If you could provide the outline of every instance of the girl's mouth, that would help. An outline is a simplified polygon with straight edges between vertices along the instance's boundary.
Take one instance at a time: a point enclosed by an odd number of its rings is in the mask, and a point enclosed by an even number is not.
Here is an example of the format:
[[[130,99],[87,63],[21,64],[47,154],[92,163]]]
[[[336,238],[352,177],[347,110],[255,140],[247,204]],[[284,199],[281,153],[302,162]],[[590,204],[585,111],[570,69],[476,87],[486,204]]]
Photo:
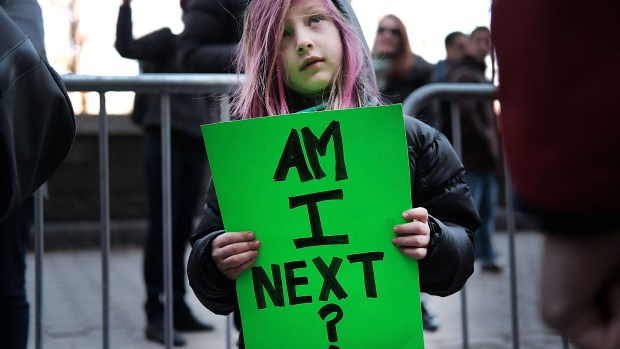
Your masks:
[[[302,71],[309,69],[324,61],[324,60],[318,57],[309,57],[304,60],[300,69]]]

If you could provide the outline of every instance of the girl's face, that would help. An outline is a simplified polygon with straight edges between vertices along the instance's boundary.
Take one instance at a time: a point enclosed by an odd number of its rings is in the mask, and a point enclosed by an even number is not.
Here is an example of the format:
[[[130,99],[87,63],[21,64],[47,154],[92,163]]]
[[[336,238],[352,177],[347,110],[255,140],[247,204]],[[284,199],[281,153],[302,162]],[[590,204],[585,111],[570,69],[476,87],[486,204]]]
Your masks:
[[[285,17],[285,24],[283,36],[279,49],[285,71],[285,76],[288,87],[303,97],[311,98],[318,102],[322,100],[323,92],[334,80],[342,64],[343,54],[342,42],[339,31],[335,24],[330,18],[327,11],[320,0],[292,0],[290,9]]]

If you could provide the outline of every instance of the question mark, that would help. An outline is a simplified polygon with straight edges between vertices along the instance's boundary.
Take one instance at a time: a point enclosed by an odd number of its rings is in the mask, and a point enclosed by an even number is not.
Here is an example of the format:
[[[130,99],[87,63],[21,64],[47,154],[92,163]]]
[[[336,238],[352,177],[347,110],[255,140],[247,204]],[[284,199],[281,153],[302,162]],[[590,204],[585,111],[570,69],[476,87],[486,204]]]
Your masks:
[[[324,321],[328,315],[334,313],[337,315],[334,318],[326,322],[327,328],[328,337],[329,341],[333,343],[338,341],[338,338],[336,329],[336,325],[343,317],[343,311],[338,305],[334,304],[326,304],[317,312]],[[328,349],[340,349],[339,347],[334,345],[330,345]]]

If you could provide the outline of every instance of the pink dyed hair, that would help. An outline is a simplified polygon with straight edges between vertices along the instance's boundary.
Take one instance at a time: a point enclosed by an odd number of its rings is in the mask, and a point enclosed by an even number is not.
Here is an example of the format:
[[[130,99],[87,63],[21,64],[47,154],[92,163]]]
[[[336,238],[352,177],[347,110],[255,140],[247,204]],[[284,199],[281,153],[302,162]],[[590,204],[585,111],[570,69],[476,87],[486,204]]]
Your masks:
[[[278,53],[284,27],[285,15],[289,9],[293,0],[252,0],[246,8],[244,20],[244,28],[237,56],[237,72],[246,74],[244,80],[235,93],[232,112],[235,117],[244,119],[272,115],[286,114],[295,111],[290,109],[295,94],[286,86],[282,60]],[[366,102],[364,96],[378,96],[375,83],[365,71],[366,47],[361,36],[357,34],[330,0],[321,0],[325,8],[339,30],[343,47],[343,63],[332,85],[326,105],[326,109],[342,109],[362,106]]]

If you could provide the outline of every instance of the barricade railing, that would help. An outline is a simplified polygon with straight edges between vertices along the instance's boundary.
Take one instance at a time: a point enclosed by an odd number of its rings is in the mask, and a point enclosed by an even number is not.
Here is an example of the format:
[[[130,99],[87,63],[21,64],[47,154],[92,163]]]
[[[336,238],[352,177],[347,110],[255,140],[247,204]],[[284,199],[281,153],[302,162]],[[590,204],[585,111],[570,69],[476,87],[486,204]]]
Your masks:
[[[98,76],[64,75],[63,79],[69,92],[97,92],[100,97],[99,126],[99,169],[102,264],[102,327],[103,349],[110,349],[110,299],[109,266],[110,244],[110,208],[108,122],[105,93],[127,91],[158,94],[161,96],[162,184],[163,211],[164,303],[164,326],[165,348],[171,349],[173,328],[172,315],[171,197],[170,148],[170,94],[183,93],[193,94],[200,93],[217,94],[224,93],[230,87],[239,83],[243,77],[230,74],[144,74],[137,76]],[[464,99],[493,100],[497,88],[490,84],[431,84],[419,88],[406,98],[403,104],[403,110],[406,115],[414,115],[432,101],[438,99],[450,102],[453,146],[458,155],[462,154],[458,101]],[[35,349],[43,349],[42,313],[43,295],[43,195],[40,189],[35,196]],[[519,333],[516,288],[517,290],[515,258],[515,225],[511,186],[509,172],[505,170],[506,213],[509,247],[509,261],[511,314],[513,349],[519,349]],[[463,348],[469,349],[466,289],[461,290]],[[221,120],[229,120],[229,107],[227,98],[220,98]],[[226,344],[228,349],[232,348],[231,337],[231,320],[230,315],[227,320],[226,333]],[[564,339],[564,349],[569,347]]]
[[[110,208],[108,119],[105,92],[134,91],[132,92],[160,94],[161,98],[162,180],[163,220],[164,332],[166,349],[171,348],[173,328],[172,323],[172,298],[171,211],[170,134],[170,94],[183,93],[204,93],[215,94],[224,92],[229,87],[239,83],[242,77],[230,74],[144,74],[137,76],[96,76],[64,75],[63,79],[69,92],[98,92],[100,97],[99,126],[99,179],[101,200],[100,205],[102,264],[102,336],[103,340],[102,348],[110,349],[109,274],[110,234]],[[43,295],[43,204],[41,189],[35,196],[35,338],[35,348],[43,349],[42,313]],[[222,98],[223,108],[222,119],[228,118],[226,100]],[[230,337],[226,344],[230,349]]]

